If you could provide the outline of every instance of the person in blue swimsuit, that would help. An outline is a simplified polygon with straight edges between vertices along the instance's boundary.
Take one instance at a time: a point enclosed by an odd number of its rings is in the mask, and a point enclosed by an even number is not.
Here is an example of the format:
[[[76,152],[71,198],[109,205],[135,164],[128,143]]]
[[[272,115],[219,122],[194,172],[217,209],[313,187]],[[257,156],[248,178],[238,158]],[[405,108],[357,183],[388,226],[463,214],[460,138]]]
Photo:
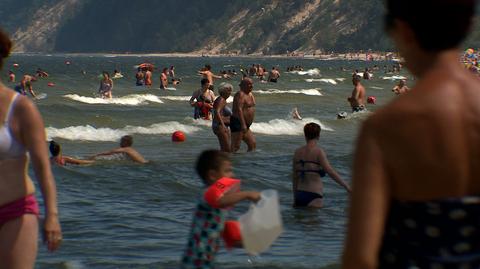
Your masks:
[[[315,207],[319,208],[323,206],[323,185],[322,178],[328,174],[340,185],[350,192],[350,187],[331,166],[323,149],[318,146],[321,128],[317,123],[309,123],[304,126],[304,131],[306,142],[307,144],[297,149],[293,157],[293,176],[292,181],[294,201],[293,206],[296,207]]]
[[[231,95],[233,88],[232,84],[225,83],[221,83],[219,87],[219,92],[220,96],[216,99],[213,105],[213,112],[212,129],[214,133],[217,137],[222,151],[226,152],[230,152],[230,138],[231,136],[229,128],[230,122],[230,117],[232,113],[231,109],[227,105],[227,100]]]
[[[460,64],[459,49],[468,33],[475,14],[476,0],[386,0],[386,28],[405,61],[405,65],[416,78],[416,85],[408,92],[399,96],[382,108],[376,111],[364,122],[359,134],[353,166],[353,187],[347,236],[343,258],[343,269],[398,268],[480,268],[480,81]],[[440,18],[449,17],[447,21],[433,20],[427,14],[433,14]]]

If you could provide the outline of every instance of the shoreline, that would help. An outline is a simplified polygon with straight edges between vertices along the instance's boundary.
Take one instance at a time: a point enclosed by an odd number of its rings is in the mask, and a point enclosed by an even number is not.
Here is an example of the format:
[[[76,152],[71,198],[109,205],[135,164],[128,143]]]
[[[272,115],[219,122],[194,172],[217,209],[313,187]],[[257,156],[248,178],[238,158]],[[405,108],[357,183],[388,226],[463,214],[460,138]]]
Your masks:
[[[399,59],[395,52],[375,52],[367,53],[363,52],[359,53],[355,52],[347,53],[317,54],[299,54],[301,53],[289,54],[266,55],[260,54],[205,54],[193,52],[189,53],[104,53],[100,52],[90,53],[71,53],[53,52],[49,53],[45,52],[11,52],[11,56],[57,56],[71,57],[86,56],[115,57],[149,57],[172,58],[266,58],[289,59],[306,59],[329,60],[341,60],[364,61],[394,61]],[[371,55],[371,60],[367,59],[368,55]]]

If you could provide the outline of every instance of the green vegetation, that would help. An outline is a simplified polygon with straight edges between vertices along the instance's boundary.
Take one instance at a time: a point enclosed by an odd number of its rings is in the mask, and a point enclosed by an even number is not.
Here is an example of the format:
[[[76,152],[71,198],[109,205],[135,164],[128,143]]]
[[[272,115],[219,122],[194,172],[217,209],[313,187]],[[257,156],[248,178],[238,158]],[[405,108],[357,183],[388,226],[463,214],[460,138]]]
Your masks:
[[[158,1],[136,0],[81,0],[83,4],[69,11],[70,16],[62,16],[58,32],[52,33],[54,48],[44,48],[45,51],[71,52],[180,52],[203,51],[208,53],[212,48],[216,48],[215,52],[227,52],[281,54],[291,51],[313,52],[318,50],[339,52],[357,50],[392,50],[392,45],[383,30],[383,0],[276,0],[226,0],[164,0]],[[15,0],[0,0],[2,25],[11,34],[37,22],[32,17],[33,12],[62,2],[68,5],[69,0],[23,0],[21,5]],[[474,47],[480,46],[480,29],[475,27],[474,33],[467,43]],[[308,5],[312,10],[304,10]]]

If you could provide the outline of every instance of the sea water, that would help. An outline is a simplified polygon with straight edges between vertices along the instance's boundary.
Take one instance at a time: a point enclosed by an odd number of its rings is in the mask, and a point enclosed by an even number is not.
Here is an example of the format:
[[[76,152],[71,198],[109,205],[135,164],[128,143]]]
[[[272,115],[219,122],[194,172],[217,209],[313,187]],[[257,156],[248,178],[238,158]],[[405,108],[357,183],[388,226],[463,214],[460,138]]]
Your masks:
[[[337,268],[342,250],[348,205],[348,194],[331,179],[325,178],[325,207],[320,210],[292,209],[291,162],[294,149],[304,144],[303,127],[307,122],[316,122],[322,126],[320,144],[325,150],[332,165],[346,181],[350,183],[352,155],[359,126],[370,112],[351,114],[344,120],[336,120],[337,112],[350,111],[347,99],[353,89],[351,78],[353,70],[393,64],[389,62],[375,62],[286,58],[190,58],[135,56],[106,57],[101,55],[24,55],[13,55],[5,65],[2,76],[3,81],[7,81],[5,72],[12,69],[20,80],[23,73],[34,73],[38,67],[49,72],[50,77],[40,79],[32,85],[38,93],[47,93],[47,99],[34,100],[44,119],[48,139],[53,139],[60,143],[65,155],[82,158],[117,147],[120,136],[131,134],[134,138],[134,146],[150,163],[143,166],[122,160],[104,160],[89,166],[53,167],[58,189],[60,218],[64,235],[63,245],[58,252],[48,254],[44,246],[40,247],[36,268],[176,268],[185,246],[193,213],[202,185],[194,170],[195,159],[203,149],[219,148],[217,139],[212,132],[209,121],[191,119],[194,113],[188,102],[193,91],[200,87],[200,78],[196,73],[204,64],[211,64],[214,71],[234,69],[240,74],[240,68],[262,63],[268,70],[277,66],[282,73],[278,83],[261,83],[255,78],[253,91],[257,102],[255,121],[251,128],[257,139],[257,152],[247,154],[245,144],[238,154],[232,155],[235,177],[242,179],[243,190],[256,190],[275,189],[279,192],[284,232],[268,251],[253,259],[240,249],[229,252],[222,249],[216,258],[220,268]],[[174,91],[159,90],[159,71],[154,72],[154,87],[148,88],[135,86],[135,66],[147,60],[160,69],[172,65],[176,66],[176,75],[183,80]],[[377,71],[373,80],[364,82],[368,95],[376,96],[377,104],[368,106],[368,111],[374,111],[395,97],[391,90],[395,83],[393,76]],[[119,69],[125,77],[114,80],[113,100],[98,98],[99,73]],[[182,130],[186,135],[185,143],[171,143],[171,132]],[[229,215],[235,218],[248,210],[248,203],[240,203]],[[230,82],[237,91],[240,75],[229,80],[216,80],[216,87],[222,81]],[[288,66],[303,65],[304,72],[284,72]],[[295,106],[304,120],[292,120],[291,112]],[[13,63],[19,63],[19,68],[11,67]],[[48,82],[56,83],[54,87],[47,86]]]

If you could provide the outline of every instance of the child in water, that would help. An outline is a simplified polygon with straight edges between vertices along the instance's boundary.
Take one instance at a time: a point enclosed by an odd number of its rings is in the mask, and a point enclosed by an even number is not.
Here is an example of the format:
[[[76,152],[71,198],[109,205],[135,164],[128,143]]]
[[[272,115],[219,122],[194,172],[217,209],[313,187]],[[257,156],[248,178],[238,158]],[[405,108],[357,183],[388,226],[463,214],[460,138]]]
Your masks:
[[[208,150],[201,153],[196,164],[196,170],[206,187],[195,211],[191,227],[188,243],[181,262],[181,268],[185,269],[190,268],[200,269],[215,268],[215,256],[219,248],[220,236],[223,235],[228,247],[239,244],[232,244],[232,239],[227,236],[230,232],[226,230],[227,225],[225,225],[226,211],[240,201],[248,200],[256,202],[260,199],[260,193],[251,191],[239,191],[240,181],[230,178],[233,176],[232,165],[228,154],[217,150]],[[233,222],[227,222],[228,225]]]

